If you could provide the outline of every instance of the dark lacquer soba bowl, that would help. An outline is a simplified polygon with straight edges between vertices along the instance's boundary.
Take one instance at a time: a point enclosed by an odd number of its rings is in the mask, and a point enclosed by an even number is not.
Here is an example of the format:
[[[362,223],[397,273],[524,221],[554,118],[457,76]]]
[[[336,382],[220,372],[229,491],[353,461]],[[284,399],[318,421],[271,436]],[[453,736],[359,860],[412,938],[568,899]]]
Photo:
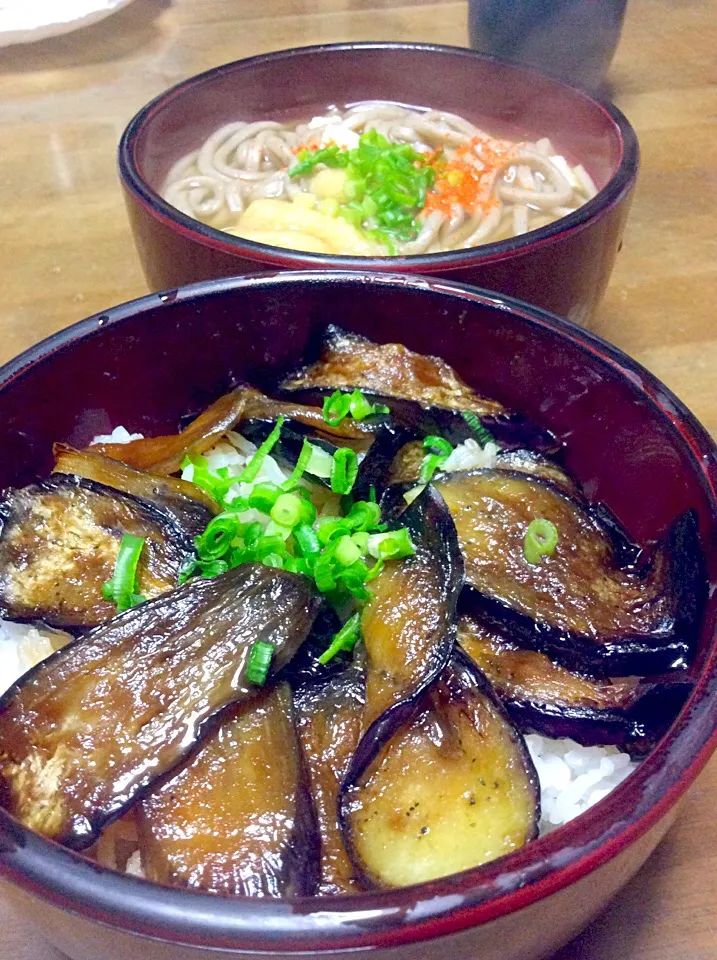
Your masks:
[[[566,465],[594,501],[606,502],[638,543],[653,541],[683,511],[695,510],[706,555],[709,596],[695,639],[695,654],[688,674],[695,686],[678,718],[629,778],[602,801],[570,823],[485,866],[424,884],[352,896],[289,900],[233,898],[156,885],[106,869],[28,830],[0,810],[0,868],[7,894],[53,943],[75,960],[174,960],[216,956],[284,958],[313,955],[339,960],[364,950],[380,960],[450,957],[454,960],[540,960],[578,933],[638,869],[669,827],[679,800],[717,746],[717,644],[715,637],[717,558],[717,450],[704,429],[663,385],[613,346],[538,309],[471,288],[422,277],[315,271],[203,282],[168,295],[152,295],[82,321],[35,346],[0,370],[0,485],[31,483],[52,468],[52,443],[61,439],[77,447],[120,424],[145,435],[174,433],[179,423],[237,381],[266,382],[301,363],[316,333],[339,319],[343,327],[382,343],[399,342],[416,351],[442,356],[472,387],[533,418],[566,443]]]
[[[463,49],[422,44],[361,43],[308,47],[267,54],[220,66],[183,82],[156,98],[130,121],[119,146],[119,167],[137,248],[150,288],[159,290],[203,279],[271,269],[321,268],[377,270],[427,274],[475,284],[524,299],[581,324],[588,324],[605,290],[621,241],[638,167],[638,146],[633,128],[617,109],[542,73]],[[162,199],[166,178],[177,161],[201,146],[214,131],[230,121],[304,121],[337,107],[377,100],[447,111],[461,116],[495,137],[530,142],[547,137],[569,164],[584,166],[598,191],[589,201],[551,223],[514,236],[463,249],[396,256],[350,256],[292,250],[228,234],[209,221],[203,223]]]

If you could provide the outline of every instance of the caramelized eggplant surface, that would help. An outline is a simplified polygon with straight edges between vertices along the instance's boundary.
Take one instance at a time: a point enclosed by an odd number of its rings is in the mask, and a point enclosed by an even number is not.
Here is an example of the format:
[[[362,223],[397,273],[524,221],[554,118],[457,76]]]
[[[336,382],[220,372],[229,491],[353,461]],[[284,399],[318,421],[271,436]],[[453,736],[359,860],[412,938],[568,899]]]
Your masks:
[[[27,674],[0,699],[0,796],[4,806],[22,822],[42,834],[79,849],[90,845],[103,825],[118,816],[149,785],[181,762],[203,734],[208,720],[227,705],[253,697],[258,689],[246,679],[247,663],[255,640],[274,645],[273,669],[280,669],[294,654],[308,633],[319,604],[307,578],[257,564],[244,564],[214,578],[193,580],[171,593],[137,606],[60,650]]]
[[[53,473],[76,476],[96,482],[152,503],[171,512],[190,534],[197,535],[202,533],[212,515],[220,512],[220,505],[200,487],[176,477],[156,475],[133,467],[94,451],[92,447],[81,451],[64,444],[55,444],[53,450],[56,460]]]
[[[398,563],[388,563],[379,577],[371,583],[373,595],[364,608],[361,621],[362,633],[367,656],[367,680],[365,728],[391,708],[413,700],[441,671],[450,657],[455,641],[455,624],[457,603],[463,584],[463,565],[453,522],[443,500],[430,486],[401,515],[397,525],[408,528],[416,553]]]
[[[503,414],[504,409],[499,403],[479,396],[461,380],[452,368],[442,359],[416,353],[400,344],[378,344],[358,335],[332,325],[326,328],[317,361],[285,378],[280,385],[281,391],[357,388],[368,394],[394,398],[402,398],[428,406],[438,406],[456,410],[470,410],[479,416]]]
[[[568,737],[586,746],[604,744],[629,746],[632,752],[641,751],[665,731],[683,705],[693,685],[683,674],[652,681],[645,681],[638,677],[608,678],[592,678],[567,670],[542,653],[518,647],[496,631],[475,618],[464,616],[459,622],[458,634],[459,644],[489,681],[519,727],[555,738]]]
[[[483,864],[518,848],[536,836],[540,810],[537,775],[523,741],[479,671],[460,655],[456,655],[430,691],[423,697],[413,719],[394,733],[373,762],[353,781],[346,782],[342,793],[341,814],[347,848],[366,882],[381,887],[394,887],[423,882]]]
[[[316,361],[287,376],[279,385],[279,391],[288,396],[294,394],[309,403],[320,403],[323,397],[337,390],[359,389],[372,399],[389,406],[392,416],[406,427],[426,435],[442,434],[455,444],[474,435],[461,414],[465,411],[475,414],[505,447],[529,446],[552,453],[560,446],[552,434],[523,416],[508,410],[496,401],[481,396],[469,387],[443,359],[418,354],[399,344],[378,344],[358,335],[331,325],[326,328]]]
[[[570,496],[550,482],[498,469],[448,474],[434,481],[453,515],[466,566],[466,581],[475,595],[483,617],[507,629],[520,644],[544,651],[569,668],[616,676],[654,672],[671,668],[689,653],[689,635],[700,612],[699,546],[694,518],[689,514],[679,520],[666,539],[642,565],[620,568],[610,531],[601,525],[582,499]],[[558,531],[558,542],[552,554],[533,564],[526,559],[524,542],[529,523],[538,518],[550,521]]]
[[[365,676],[361,656],[357,658],[340,673],[327,680],[305,684],[294,693],[299,732],[306,762],[316,811],[320,838],[321,864],[320,879],[316,892],[320,896],[357,893],[362,889],[355,876],[355,871],[345,847],[338,819],[338,806],[340,787],[360,739],[365,699]]]
[[[313,895],[317,878],[318,838],[294,721],[291,691],[287,684],[279,684],[233,711],[202,745],[190,762],[177,774],[141,801],[139,819],[139,844],[146,878],[163,884],[234,896],[275,897]]]
[[[39,484],[7,491],[0,507],[0,615],[14,619],[39,620],[60,627],[92,627],[107,620],[116,613],[116,606],[103,598],[102,585],[112,577],[124,533],[146,538],[136,575],[142,596],[153,598],[174,589],[181,566],[194,554],[193,537],[212,517],[204,505],[194,501],[185,508],[175,499],[170,507],[159,496],[151,500],[127,494],[91,480],[57,474]]]

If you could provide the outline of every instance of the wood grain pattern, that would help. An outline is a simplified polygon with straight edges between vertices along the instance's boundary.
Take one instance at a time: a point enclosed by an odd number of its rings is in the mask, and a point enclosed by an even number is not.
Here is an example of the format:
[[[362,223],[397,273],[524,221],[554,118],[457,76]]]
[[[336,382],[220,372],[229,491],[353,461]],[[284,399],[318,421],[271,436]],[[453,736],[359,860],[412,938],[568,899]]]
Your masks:
[[[184,0],[136,0],[117,15],[81,32],[30,46],[0,50],[0,259],[3,281],[0,303],[0,362],[68,323],[146,291],[131,242],[115,170],[115,147],[126,121],[151,97],[178,80],[223,61],[282,47],[350,39],[403,39],[465,44],[466,4],[452,0]],[[717,292],[717,6],[713,0],[630,0],[622,43],[609,77],[614,98],[636,127],[642,144],[643,167],[625,243],[598,321],[599,331],[628,351],[666,382],[713,433],[717,433],[717,397],[713,388],[717,333],[714,321]],[[717,759],[706,770],[684,804],[678,822],[648,864],[597,922],[554,960],[709,960],[717,957],[713,880],[717,872]],[[0,901],[0,960],[59,960],[59,956]]]

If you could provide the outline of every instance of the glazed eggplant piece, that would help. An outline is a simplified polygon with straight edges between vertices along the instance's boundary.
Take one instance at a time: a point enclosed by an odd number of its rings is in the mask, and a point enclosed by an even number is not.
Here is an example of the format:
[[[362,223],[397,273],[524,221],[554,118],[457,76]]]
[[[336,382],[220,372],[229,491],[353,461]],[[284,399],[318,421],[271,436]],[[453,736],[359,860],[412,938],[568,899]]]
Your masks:
[[[378,718],[389,725],[396,722],[386,715],[399,707],[401,714],[438,675],[448,661],[455,643],[455,627],[457,604],[464,580],[463,564],[453,521],[442,499],[432,487],[427,487],[392,526],[408,527],[416,554],[397,562],[388,562],[383,572],[371,585],[373,595],[362,610],[361,627],[367,658],[367,682],[364,727],[368,728]]]
[[[357,893],[361,888],[345,848],[338,820],[338,804],[340,788],[360,739],[365,699],[365,672],[361,650],[357,648],[354,660],[338,674],[326,680],[305,684],[295,692],[295,703],[300,737],[307,766],[317,817],[321,848],[321,864],[320,879],[316,892],[320,896]]]
[[[120,461],[96,452],[92,447],[85,450],[77,450],[66,444],[56,443],[52,449],[56,459],[53,473],[76,476],[102,484],[158,506],[171,512],[191,535],[200,535],[205,528],[209,518],[222,510],[219,504],[201,487],[176,477],[156,475],[130,466]]]
[[[116,613],[116,606],[103,598],[102,585],[112,577],[124,533],[146,538],[136,575],[141,595],[152,599],[174,588],[180,568],[194,555],[193,539],[211,519],[212,514],[200,501],[175,499],[170,503],[156,495],[153,501],[118,491],[101,483],[72,476],[57,474],[39,484],[6,491],[0,510],[0,616],[20,620],[40,620],[58,627],[92,627],[107,620]]]
[[[257,564],[244,564],[212,579],[195,579],[169,594],[130,609],[54,654],[27,674],[0,699],[0,795],[3,805],[28,827],[75,848],[89,847],[102,827],[123,812],[140,793],[182,761],[206,731],[208,721],[224,707],[253,697],[258,689],[246,680],[247,662],[255,640],[274,645],[273,668],[277,671],[292,657],[308,633],[319,603],[307,578]]]
[[[371,764],[362,769],[352,768],[342,788],[340,813],[346,846],[365,883],[381,887],[394,887],[423,882],[478,866],[510,852],[536,837],[540,812],[538,778],[523,740],[482,675],[461,653],[456,654],[429,692],[422,697],[414,717],[394,733]]]
[[[179,433],[165,436],[140,438],[125,444],[107,443],[93,445],[87,449],[158,475],[167,475],[178,472],[186,456],[203,453],[220,440],[223,435],[244,421],[253,419],[276,420],[280,415],[336,437],[367,443],[373,431],[371,425],[347,419],[335,426],[325,423],[321,408],[273,399],[246,385],[240,385],[214,402]]]
[[[496,631],[472,617],[461,617],[458,629],[459,644],[490,682],[518,727],[526,731],[534,731],[553,738],[568,737],[586,746],[611,744],[630,747],[631,752],[643,752],[667,729],[684,703],[693,685],[682,673],[656,680],[642,680],[638,677],[608,678],[597,679],[574,673],[555,663],[545,654],[518,647]]]
[[[468,411],[480,418],[487,429],[506,447],[528,446],[551,452],[560,447],[552,434],[520,415],[508,410],[496,401],[481,396],[471,389],[443,359],[415,353],[399,343],[379,344],[330,324],[325,330],[314,362],[290,374],[281,381],[279,389],[284,396],[295,395],[310,403],[320,403],[323,397],[337,390],[360,389],[370,399],[389,406],[392,416],[407,428],[420,431],[424,435],[441,434],[452,442],[460,442],[473,435],[461,412]]]
[[[454,519],[466,566],[466,582],[474,606],[480,616],[523,646],[542,651],[567,668],[596,675],[623,676],[661,672],[682,664],[690,653],[705,584],[695,516],[690,512],[677,520],[661,543],[635,565],[620,567],[624,541],[616,547],[613,529],[604,525],[584,501],[565,492],[551,482],[511,471],[478,470],[444,475],[434,481]],[[558,531],[557,547],[538,563],[527,562],[523,544],[528,526],[537,517],[551,522]]]
[[[145,877],[158,883],[231,896],[278,897],[313,895],[318,875],[318,835],[294,720],[291,691],[287,684],[280,684],[232,711],[182,770],[142,800],[138,819],[140,848]]]

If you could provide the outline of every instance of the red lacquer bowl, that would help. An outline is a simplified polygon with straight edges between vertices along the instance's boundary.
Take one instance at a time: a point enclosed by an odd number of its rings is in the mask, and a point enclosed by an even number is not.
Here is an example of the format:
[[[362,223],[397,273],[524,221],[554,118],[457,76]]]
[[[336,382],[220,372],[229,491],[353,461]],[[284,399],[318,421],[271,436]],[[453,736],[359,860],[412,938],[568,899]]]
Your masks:
[[[606,501],[640,543],[656,537],[677,514],[692,506],[698,513],[712,588],[717,582],[717,449],[705,431],[669,391],[621,352],[592,335],[535,308],[440,280],[417,277],[321,272],[208,281],[164,296],[150,296],[87,319],[34,347],[0,370],[0,485],[27,483],[50,469],[53,440],[79,445],[119,424],[146,434],[172,432],[181,420],[243,378],[260,384],[301,361],[311,337],[331,321],[384,342],[393,341],[446,358],[471,385],[536,419],[567,441],[567,463],[593,499]],[[539,960],[576,934],[636,871],[667,830],[677,803],[717,745],[717,653],[715,637],[717,594],[712,590],[698,640],[694,693],[667,735],[633,775],[604,800],[574,822],[494,863],[428,884],[352,898],[288,901],[233,899],[165,888],[109,872],[21,827],[0,811],[0,870],[14,899],[55,944],[76,960],[211,960],[216,949],[238,958],[286,958],[309,954],[333,960],[348,960],[364,949],[378,960]]]
[[[126,128],[119,147],[119,168],[137,249],[150,289],[160,290],[199,280],[273,269],[322,268],[394,271],[441,276],[519,297],[587,325],[605,290],[622,237],[638,167],[638,147],[633,129],[617,109],[546,75],[461,48],[399,43],[365,43],[308,47],[267,54],[221,66],[183,82],[158,97],[138,113]],[[534,139],[547,135],[572,162],[582,162],[601,189],[596,197],[573,214],[522,237],[455,252],[398,258],[354,258],[300,253],[232,237],[189,218],[162,200],[159,194],[171,164],[201,144],[211,132],[226,122],[239,119],[301,119],[325,112],[328,104],[342,105],[375,99],[440,108],[464,115],[492,133],[515,139]]]

